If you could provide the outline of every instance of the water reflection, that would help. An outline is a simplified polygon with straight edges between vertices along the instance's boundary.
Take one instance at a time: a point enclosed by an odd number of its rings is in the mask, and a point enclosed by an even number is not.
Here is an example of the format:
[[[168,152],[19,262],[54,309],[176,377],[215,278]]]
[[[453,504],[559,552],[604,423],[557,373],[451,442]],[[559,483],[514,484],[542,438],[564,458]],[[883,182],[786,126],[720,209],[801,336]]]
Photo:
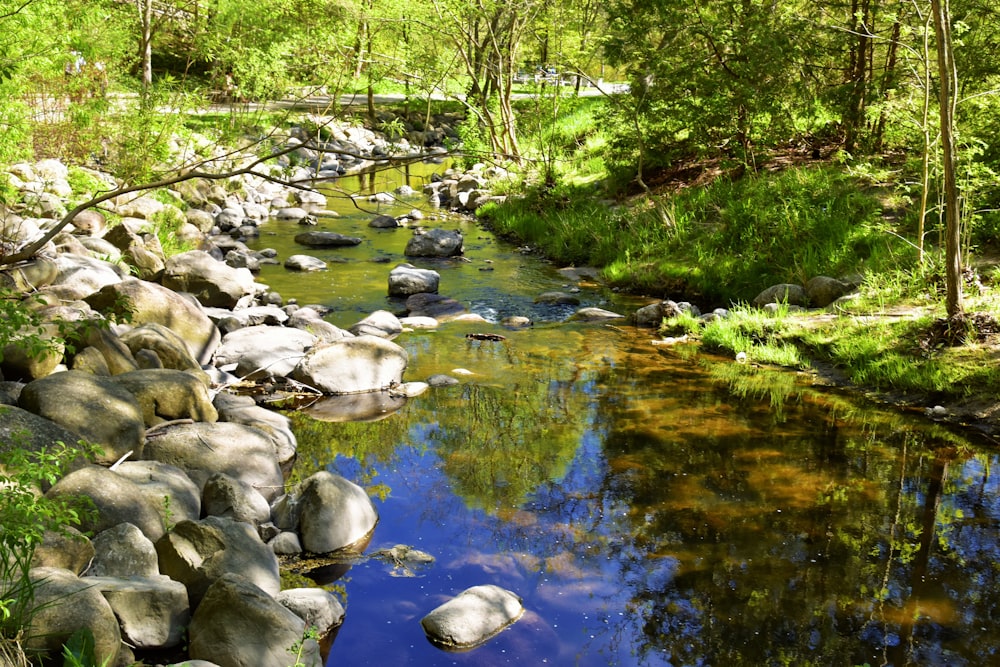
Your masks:
[[[997,573],[1000,560],[1000,488],[993,474],[997,455],[938,427],[810,388],[807,379],[705,357],[689,347],[653,347],[648,334],[622,326],[561,324],[561,314],[533,304],[533,296],[567,283],[553,268],[521,255],[468,222],[447,222],[464,226],[469,261],[442,266],[442,293],[494,315],[527,314],[542,324],[521,332],[457,323],[397,338],[410,355],[407,381],[468,368],[461,385],[430,390],[380,421],[335,423],[294,415],[301,450],[296,476],[327,468],[361,484],[378,499],[380,518],[371,549],[407,544],[436,556],[436,563],[410,577],[394,577],[391,566],[373,559],[356,563],[339,582],[348,616],[331,650],[330,665],[709,665],[991,664],[1000,645]],[[345,327],[377,308],[393,306],[384,296],[389,265],[372,258],[400,258],[409,231],[371,232],[363,215],[345,209],[329,229],[367,238],[314,283],[271,266],[262,278],[285,295],[334,307],[333,322]],[[427,643],[418,622],[423,615],[465,587],[495,582],[522,595],[529,614],[483,647],[466,654],[442,653]],[[287,255],[296,250],[278,224],[260,240]],[[613,296],[584,285],[583,304],[617,308]],[[503,342],[465,339],[472,330],[503,333]]]
[[[862,409],[849,401],[779,379],[780,391],[760,391],[764,377],[745,375],[742,388],[718,382],[720,361],[645,352],[643,335],[583,327],[508,338],[506,347],[425,345],[418,335],[414,341],[415,373],[442,366],[439,356],[480,371],[478,379],[424,395],[380,423],[317,425],[299,417],[300,441],[317,467],[327,466],[384,494],[373,547],[404,542],[435,554],[438,564],[416,580],[401,582],[376,563],[355,567],[347,584],[348,622],[332,650],[331,665],[350,657],[351,664],[450,664],[708,665],[719,664],[978,664],[1000,644],[992,619],[996,613],[997,483],[989,476],[995,457],[950,433],[894,414]],[[459,656],[437,653],[421,638],[417,620],[447,596],[479,583],[497,583],[521,594],[532,615],[478,650]]]

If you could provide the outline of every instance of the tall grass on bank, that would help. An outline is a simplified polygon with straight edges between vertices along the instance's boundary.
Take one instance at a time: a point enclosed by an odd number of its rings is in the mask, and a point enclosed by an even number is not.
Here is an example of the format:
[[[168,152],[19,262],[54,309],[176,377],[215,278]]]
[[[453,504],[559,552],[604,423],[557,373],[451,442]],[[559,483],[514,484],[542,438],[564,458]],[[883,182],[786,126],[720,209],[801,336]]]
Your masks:
[[[563,186],[488,206],[481,213],[498,232],[521,238],[557,260],[602,266],[610,283],[636,290],[684,296],[713,303],[747,302],[767,286],[783,282],[802,284],[815,275],[841,276],[911,264],[915,254],[904,233],[886,228],[877,198],[856,178],[835,167],[803,166],[772,173],[766,172],[735,180],[721,178],[706,186],[685,189],[674,194],[650,197],[630,206],[613,207],[596,201],[591,190]]]

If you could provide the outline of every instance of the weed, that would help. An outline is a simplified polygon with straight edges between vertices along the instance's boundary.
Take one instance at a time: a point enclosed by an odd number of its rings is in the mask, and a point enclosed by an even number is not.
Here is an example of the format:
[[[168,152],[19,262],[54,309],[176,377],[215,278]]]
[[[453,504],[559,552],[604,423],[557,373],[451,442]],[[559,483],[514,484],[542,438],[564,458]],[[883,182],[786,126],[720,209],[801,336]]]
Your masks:
[[[99,449],[82,442],[73,447],[60,443],[50,448],[30,452],[12,443],[0,452],[0,485],[3,489],[0,499],[0,643],[10,644],[19,641],[34,612],[34,585],[29,575],[35,551],[47,531],[65,532],[68,527],[80,525],[83,514],[91,510],[82,499],[67,497],[49,497],[40,493],[42,486],[54,484],[71,462],[81,456],[89,458]]]

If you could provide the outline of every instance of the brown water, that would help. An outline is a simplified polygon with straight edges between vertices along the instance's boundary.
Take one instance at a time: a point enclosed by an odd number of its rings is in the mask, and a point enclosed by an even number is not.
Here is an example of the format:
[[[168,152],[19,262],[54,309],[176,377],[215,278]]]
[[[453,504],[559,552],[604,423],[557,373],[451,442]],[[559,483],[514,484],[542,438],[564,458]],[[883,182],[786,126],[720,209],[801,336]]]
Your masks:
[[[651,333],[623,325],[565,324],[565,313],[535,306],[532,295],[562,286],[568,281],[552,267],[515,251],[471,223],[441,222],[466,229],[468,262],[438,263],[444,293],[491,317],[524,312],[539,321],[532,329],[511,332],[493,324],[451,324],[396,339],[411,355],[407,381],[460,368],[470,371],[458,386],[430,390],[384,420],[371,423],[324,423],[299,415],[295,420],[301,455],[298,476],[325,467],[363,485],[375,496],[381,517],[370,550],[404,543],[435,555],[435,564],[406,569],[369,559],[327,586],[342,596],[348,616],[331,650],[328,665],[952,665],[1000,664],[998,560],[1000,523],[995,451],[926,422],[810,387],[807,377],[764,371],[682,347],[652,347]],[[385,298],[387,276],[410,232],[367,230],[367,217],[344,217],[327,228],[366,236],[365,245],[329,254],[346,260],[320,275],[300,276],[273,269],[261,278],[287,296],[334,306],[333,322],[346,326],[377,307],[399,307]],[[477,650],[460,654],[443,652],[427,643],[418,622],[423,615],[467,586],[495,583],[522,595],[527,612],[515,625]],[[600,289],[583,288],[583,305],[634,308]],[[468,340],[468,332],[502,333],[501,342]],[[278,236],[264,236],[261,244],[286,247],[285,230]]]

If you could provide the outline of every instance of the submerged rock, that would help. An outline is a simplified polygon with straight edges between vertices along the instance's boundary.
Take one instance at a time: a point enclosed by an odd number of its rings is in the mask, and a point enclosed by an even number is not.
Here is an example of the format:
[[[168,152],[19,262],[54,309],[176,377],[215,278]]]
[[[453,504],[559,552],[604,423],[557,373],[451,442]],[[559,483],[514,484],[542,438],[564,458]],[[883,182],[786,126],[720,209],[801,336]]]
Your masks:
[[[311,247],[330,247],[353,246],[358,245],[362,242],[361,238],[348,236],[333,232],[313,231],[299,233],[294,237],[294,241],[299,244]]]

